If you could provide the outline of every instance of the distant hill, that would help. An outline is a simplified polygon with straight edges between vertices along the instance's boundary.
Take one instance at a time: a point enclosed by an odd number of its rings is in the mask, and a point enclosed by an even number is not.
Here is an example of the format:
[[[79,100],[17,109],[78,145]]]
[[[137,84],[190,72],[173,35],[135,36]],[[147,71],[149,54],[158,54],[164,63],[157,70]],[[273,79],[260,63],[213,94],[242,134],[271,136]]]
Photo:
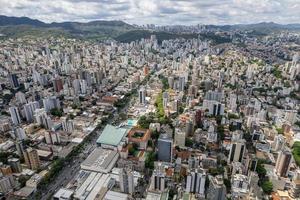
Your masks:
[[[260,22],[262,23],[252,24],[245,24],[227,25],[220,26],[214,25],[207,25],[207,27],[212,28],[220,29],[226,31],[234,30],[247,31],[253,31],[265,33],[270,33],[270,32],[286,30],[289,31],[300,31],[300,24],[288,24],[282,25],[284,24],[279,24],[272,22]]]
[[[45,23],[38,20],[33,19],[26,17],[10,17],[2,15],[0,15],[0,26],[20,25],[28,25],[40,27],[45,27],[46,25]]]
[[[129,42],[141,39],[142,38],[149,38],[151,34],[155,34],[160,42],[167,39],[184,38],[188,39],[191,38],[197,38],[199,35],[192,33],[188,33],[182,34],[163,31],[154,31],[148,30],[128,24],[122,21],[93,21],[85,23],[77,22],[45,23],[35,19],[31,19],[27,17],[11,17],[0,15],[0,33],[8,37],[39,36],[57,36],[61,35],[71,37],[96,40],[113,39],[122,42]],[[293,30],[300,31],[300,24],[296,24],[282,25],[274,23],[267,23],[263,22],[258,24],[250,24],[242,25],[244,24],[219,26],[213,25],[206,25],[207,28],[225,31],[239,30],[252,32],[252,35],[261,36],[268,34],[275,31],[286,30]],[[217,44],[231,42],[230,38],[217,35],[213,33],[201,34],[200,37],[205,39],[209,39]]]
[[[19,37],[23,36],[27,34],[39,35],[55,33],[60,34],[81,38],[94,39],[104,39],[117,37],[119,35],[132,30],[137,29],[133,26],[121,21],[94,21],[85,23],[75,22],[49,23],[45,23],[38,20],[32,19],[25,17],[9,17],[1,15],[0,18],[0,33],[4,34],[10,37]]]

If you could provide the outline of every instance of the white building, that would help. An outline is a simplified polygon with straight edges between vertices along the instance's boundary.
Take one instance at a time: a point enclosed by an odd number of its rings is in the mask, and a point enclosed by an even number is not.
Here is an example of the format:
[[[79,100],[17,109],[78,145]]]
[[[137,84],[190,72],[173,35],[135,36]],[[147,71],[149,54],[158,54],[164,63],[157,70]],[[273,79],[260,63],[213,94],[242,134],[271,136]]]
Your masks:
[[[185,191],[189,193],[195,193],[203,197],[204,197],[205,193],[205,186],[206,174],[204,170],[200,169],[198,169],[190,171],[187,177],[186,182],[186,187]]]

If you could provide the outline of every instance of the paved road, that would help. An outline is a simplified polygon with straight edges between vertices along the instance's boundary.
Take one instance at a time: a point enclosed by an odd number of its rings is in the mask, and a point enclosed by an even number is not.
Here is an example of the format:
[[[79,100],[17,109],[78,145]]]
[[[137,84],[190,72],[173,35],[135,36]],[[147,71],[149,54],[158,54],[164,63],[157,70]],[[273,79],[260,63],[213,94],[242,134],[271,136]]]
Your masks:
[[[80,170],[80,164],[84,161],[87,156],[87,154],[82,153],[85,152],[90,152],[94,150],[97,147],[96,142],[97,138],[99,137],[102,132],[104,127],[100,128],[102,129],[97,130],[97,135],[96,133],[91,139],[89,143],[84,145],[84,148],[82,152],[78,156],[74,157],[70,164],[64,167],[60,172],[53,182],[50,183],[47,188],[47,191],[43,191],[42,195],[41,200],[47,200],[51,198],[51,196],[61,188],[66,186],[78,173]],[[131,106],[131,100],[121,111],[117,112],[116,113],[113,118],[109,119],[108,120],[107,124],[110,124],[117,120],[119,116],[119,113],[123,113],[127,111],[129,106]]]
[[[42,194],[41,200],[47,200],[56,192],[62,187],[66,186],[78,173],[80,170],[80,164],[84,161],[87,156],[87,154],[82,153],[85,152],[91,152],[97,147],[96,142],[96,141],[102,132],[104,127],[100,128],[102,129],[96,130],[98,132],[92,137],[91,138],[89,143],[84,145],[83,151],[77,156],[73,158],[69,165],[65,166],[60,172],[59,174],[54,181],[49,184],[47,188],[47,192],[44,191]],[[117,113],[113,118],[109,119],[107,123],[111,123],[117,119],[119,115]]]
[[[70,164],[64,167],[60,172],[58,176],[56,176],[55,180],[48,185],[47,190],[48,191],[42,191],[42,196],[40,200],[47,200],[51,198],[60,188],[64,187],[77,175],[80,170],[80,164],[84,161],[87,156],[87,154],[82,153],[75,157],[74,157]],[[84,145],[84,148],[82,152],[90,152],[96,148],[96,141],[102,132],[104,127],[101,127],[97,132],[91,139],[89,143]],[[119,114],[122,113],[127,113],[128,108],[134,104],[132,102],[134,98],[131,98],[130,100],[124,108],[119,111],[116,111],[116,114],[110,119],[108,119],[107,124],[111,124],[115,122],[119,118]]]

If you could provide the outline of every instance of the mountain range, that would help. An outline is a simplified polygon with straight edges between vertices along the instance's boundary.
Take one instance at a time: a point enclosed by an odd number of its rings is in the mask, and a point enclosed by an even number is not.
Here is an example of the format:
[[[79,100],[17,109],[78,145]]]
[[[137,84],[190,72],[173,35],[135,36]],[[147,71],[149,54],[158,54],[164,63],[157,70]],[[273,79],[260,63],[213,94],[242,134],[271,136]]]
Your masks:
[[[161,31],[157,32],[157,31],[150,30],[128,24],[122,21],[93,21],[85,23],[77,22],[45,23],[44,22],[26,17],[11,17],[0,15],[0,34],[10,37],[35,36],[49,36],[62,35],[71,37],[100,40],[107,39],[115,39],[122,42],[128,42],[142,38],[149,37],[154,33],[157,35],[158,40],[178,38],[178,37],[187,38],[194,38],[198,37],[198,34],[190,33],[180,34]],[[261,33],[267,33],[284,30],[291,31],[300,31],[300,24],[293,24],[283,25],[270,22],[270,23],[262,22],[264,23],[252,24],[224,25],[223,26],[211,25],[206,25],[207,28],[228,31],[236,30],[247,31],[255,31]],[[230,42],[225,38],[217,38],[214,36],[212,38],[222,42]],[[207,35],[203,35],[205,38]]]

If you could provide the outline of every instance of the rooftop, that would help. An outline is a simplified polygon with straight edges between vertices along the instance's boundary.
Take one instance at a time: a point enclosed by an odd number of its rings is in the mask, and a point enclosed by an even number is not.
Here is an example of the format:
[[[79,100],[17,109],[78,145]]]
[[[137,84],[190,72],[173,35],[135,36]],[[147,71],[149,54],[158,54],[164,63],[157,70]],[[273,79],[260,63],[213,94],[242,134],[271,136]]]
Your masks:
[[[118,158],[118,153],[115,151],[100,148],[96,148],[86,159],[81,165],[81,168],[85,170],[93,171],[97,172],[108,173],[114,166]]]
[[[106,126],[97,140],[97,143],[102,145],[102,144],[106,145],[117,146],[125,136],[127,132],[127,129],[121,128],[116,127],[111,125],[106,125]]]
[[[54,198],[63,199],[71,199],[72,194],[73,196],[74,191],[68,189],[62,188],[58,190],[59,191],[55,193]]]

